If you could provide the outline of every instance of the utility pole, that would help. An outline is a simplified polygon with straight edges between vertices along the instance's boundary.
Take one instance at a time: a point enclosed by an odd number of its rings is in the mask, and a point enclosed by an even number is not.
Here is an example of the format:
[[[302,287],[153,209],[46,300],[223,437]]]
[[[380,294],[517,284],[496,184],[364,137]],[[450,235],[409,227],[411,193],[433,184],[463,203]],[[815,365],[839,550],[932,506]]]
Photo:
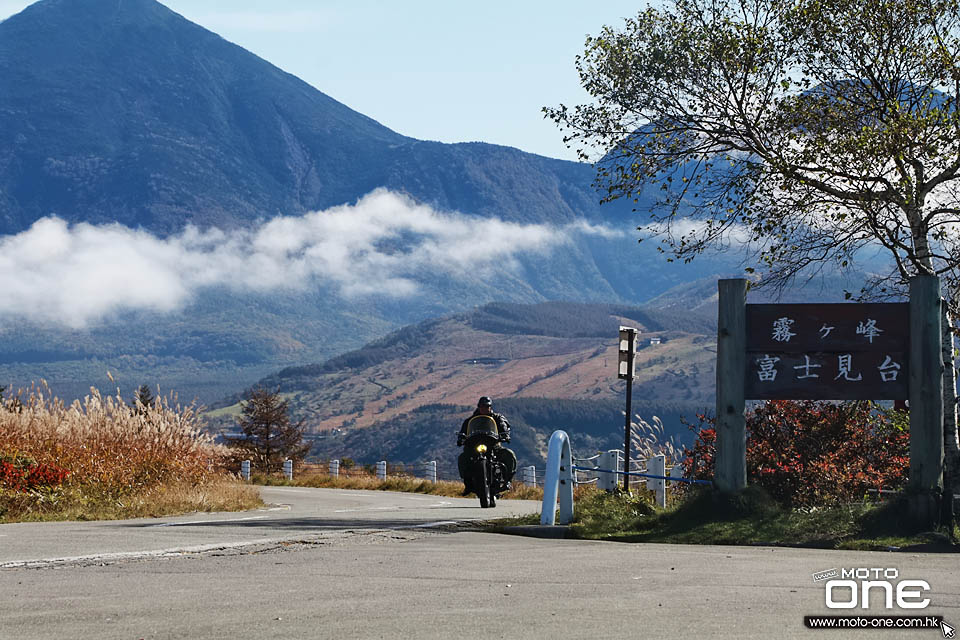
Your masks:
[[[619,333],[618,378],[626,380],[625,434],[624,439],[624,465],[623,488],[625,492],[629,492],[629,476],[625,474],[630,471],[631,449],[632,384],[635,373],[635,359],[637,336],[639,332],[636,328],[620,326]]]

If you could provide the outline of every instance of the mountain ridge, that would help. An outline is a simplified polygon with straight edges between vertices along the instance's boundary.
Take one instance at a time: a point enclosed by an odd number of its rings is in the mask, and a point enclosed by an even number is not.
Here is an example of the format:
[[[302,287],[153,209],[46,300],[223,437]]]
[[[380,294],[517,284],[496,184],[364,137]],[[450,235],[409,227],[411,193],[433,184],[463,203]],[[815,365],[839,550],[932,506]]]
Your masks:
[[[71,229],[88,223],[97,229],[114,225],[169,240],[189,226],[246,232],[267,221],[359,202],[369,193],[385,188],[442,212],[459,212],[463,220],[540,225],[549,232],[584,221],[605,224],[606,234],[582,234],[548,251],[518,250],[485,270],[464,268],[454,273],[422,268],[410,297],[349,297],[328,280],[266,291],[239,291],[228,286],[208,287],[161,313],[134,306],[105,312],[92,327],[64,329],[14,316],[0,327],[0,383],[16,387],[44,376],[64,398],[82,397],[91,386],[129,391],[144,383],[209,402],[246,387],[277,369],[333,357],[404,325],[494,301],[520,303],[562,300],[638,304],[684,280],[732,271],[733,257],[682,267],[665,264],[652,247],[635,245],[633,203],[599,204],[592,167],[484,143],[447,144],[418,140],[397,133],[152,0],[42,0],[0,23],[0,233],[6,243],[39,220],[55,214]],[[113,270],[124,270],[107,247],[97,257]],[[125,292],[125,299],[136,299],[136,289]]]
[[[484,143],[443,144],[406,137],[355,111],[303,81],[151,0],[42,0],[0,23],[0,147],[8,150],[0,159],[0,232],[17,233],[42,216],[54,213],[70,221],[117,222],[166,234],[182,229],[183,223],[231,228],[280,214],[292,215],[352,202],[380,186],[395,190],[438,208],[519,221],[599,218],[599,196],[592,190],[592,167]],[[611,205],[605,210],[624,216],[627,209]]]
[[[514,427],[514,446],[522,460],[542,465],[547,440],[553,429],[568,429],[581,451],[622,446],[624,385],[617,377],[618,326],[625,323],[642,329],[634,391],[634,410],[650,421],[655,414],[664,420],[664,437],[679,443],[689,438],[681,418],[690,419],[713,404],[715,342],[709,310],[677,316],[654,308],[622,305],[550,302],[531,305],[497,303],[407,326],[365,346],[317,365],[286,368],[257,383],[289,400],[294,419],[302,420],[314,441],[314,457],[349,457],[364,463],[386,458],[397,463],[437,458],[446,467],[452,466],[452,430],[482,395],[492,396],[498,411],[505,410]],[[207,413],[213,430],[231,430],[240,407],[237,395]]]

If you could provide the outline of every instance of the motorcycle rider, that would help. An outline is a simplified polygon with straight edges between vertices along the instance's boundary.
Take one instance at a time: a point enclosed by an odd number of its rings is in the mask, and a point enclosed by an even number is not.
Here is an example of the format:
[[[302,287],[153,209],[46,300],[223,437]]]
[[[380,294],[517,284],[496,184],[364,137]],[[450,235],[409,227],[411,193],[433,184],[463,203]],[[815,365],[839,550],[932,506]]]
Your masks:
[[[471,416],[464,420],[458,435],[457,446],[462,446],[467,436],[468,424],[471,418],[480,415],[486,415],[492,417],[497,424],[499,442],[510,442],[510,426],[506,418],[501,414],[492,412],[492,401],[488,396],[484,396],[479,399],[477,407]],[[507,488],[511,488],[510,481],[514,475],[517,467],[517,459],[514,452],[498,443],[494,449],[494,456],[503,466]],[[460,475],[465,485],[464,496],[474,492],[467,466],[469,456],[465,450],[458,458],[458,466]]]

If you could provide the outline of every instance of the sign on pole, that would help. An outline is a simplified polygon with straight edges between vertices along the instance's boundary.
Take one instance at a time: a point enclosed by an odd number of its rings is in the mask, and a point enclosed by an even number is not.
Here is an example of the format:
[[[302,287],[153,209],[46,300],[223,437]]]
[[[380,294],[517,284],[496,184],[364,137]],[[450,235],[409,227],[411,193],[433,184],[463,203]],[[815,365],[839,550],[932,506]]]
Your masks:
[[[618,364],[618,378],[627,380],[631,380],[635,374],[635,358],[637,338],[639,331],[635,328],[620,326],[619,331]]]
[[[630,449],[632,418],[632,385],[635,374],[635,360],[637,337],[639,332],[636,328],[621,326],[619,330],[618,369],[618,378],[626,380],[625,425],[624,448],[624,471],[629,473],[631,454]],[[623,479],[623,490],[629,492],[629,475],[624,474]]]

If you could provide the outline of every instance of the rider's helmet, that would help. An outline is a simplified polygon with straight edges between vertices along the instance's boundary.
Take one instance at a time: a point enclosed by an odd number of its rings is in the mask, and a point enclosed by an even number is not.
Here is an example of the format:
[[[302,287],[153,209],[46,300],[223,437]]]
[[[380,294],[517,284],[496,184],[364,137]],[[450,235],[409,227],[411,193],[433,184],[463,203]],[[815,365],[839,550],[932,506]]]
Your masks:
[[[478,407],[492,407],[492,402],[491,398],[486,396],[482,396],[478,402]]]

